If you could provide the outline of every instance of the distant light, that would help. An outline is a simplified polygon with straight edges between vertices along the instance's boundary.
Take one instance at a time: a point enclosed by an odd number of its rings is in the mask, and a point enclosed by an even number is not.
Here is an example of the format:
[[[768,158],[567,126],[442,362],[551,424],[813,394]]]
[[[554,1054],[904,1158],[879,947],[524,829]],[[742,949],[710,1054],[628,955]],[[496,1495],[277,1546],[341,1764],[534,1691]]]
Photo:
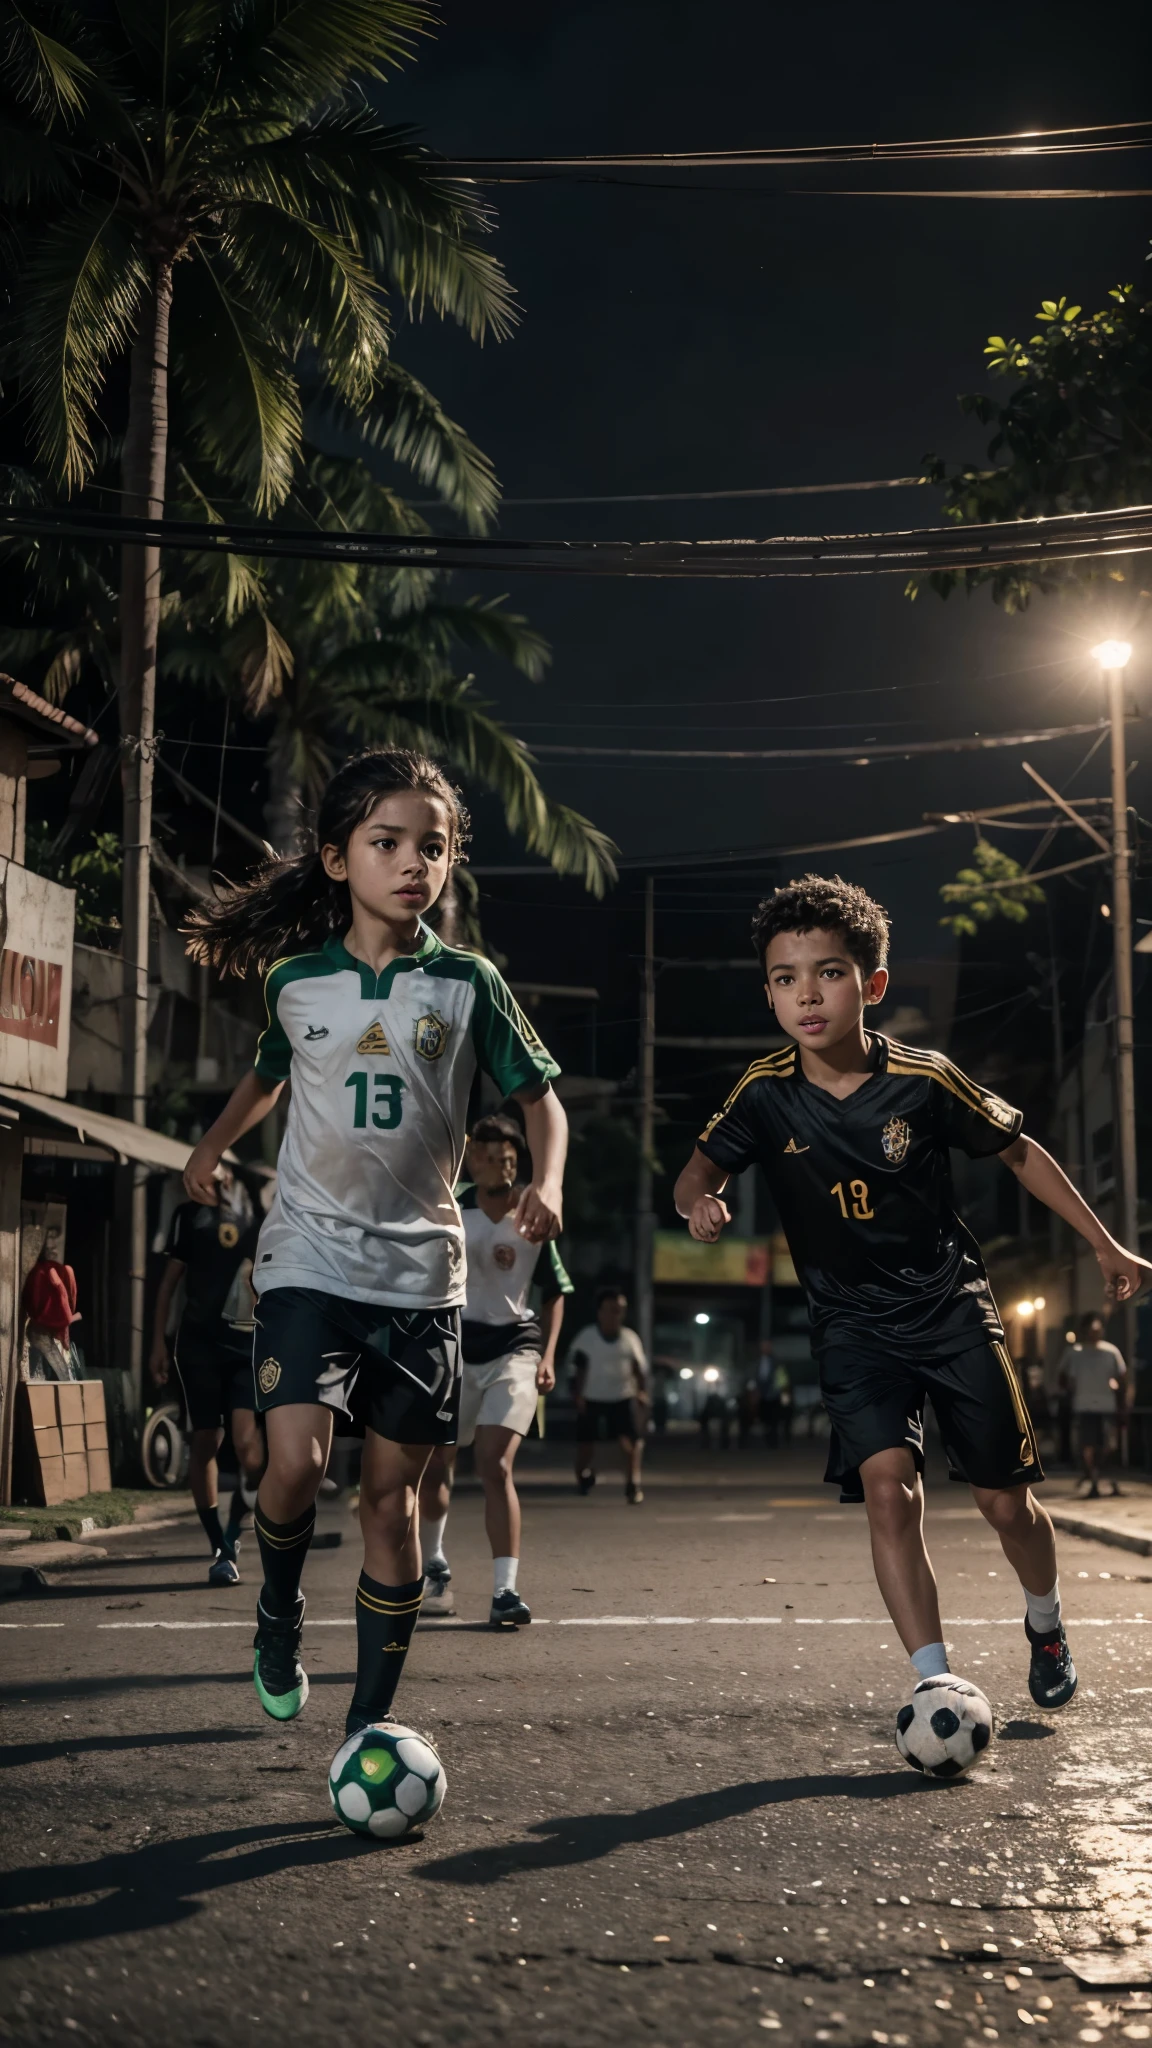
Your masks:
[[[1111,908],[1107,903],[1103,903],[1100,907],[1101,915],[1106,918],[1111,918]]]
[[[1026,1319],[1031,1317],[1035,1311],[1035,1303],[1031,1300],[1025,1300],[1017,1303],[1015,1311],[1018,1317]]]
[[[679,1377],[683,1380],[689,1380],[694,1377],[693,1368],[685,1366],[680,1369]]]
[[[717,1368],[713,1367],[709,1367],[704,1370],[702,1377],[707,1383],[714,1383],[719,1380],[720,1374]]]
[[[1102,642],[1092,648],[1091,654],[1105,672],[1124,669],[1128,665],[1132,652],[1132,646],[1126,642],[1110,639]]]
[[[699,1312],[694,1316],[695,1323],[699,1326],[705,1326],[709,1324],[710,1320],[709,1314],[703,1312]]]
[[[1077,1341],[1075,1330],[1066,1330],[1065,1335],[1065,1340],[1067,1344],[1072,1345]]]
[[[1034,1297],[1033,1306],[1037,1312],[1042,1311],[1046,1306],[1046,1298],[1041,1295]]]

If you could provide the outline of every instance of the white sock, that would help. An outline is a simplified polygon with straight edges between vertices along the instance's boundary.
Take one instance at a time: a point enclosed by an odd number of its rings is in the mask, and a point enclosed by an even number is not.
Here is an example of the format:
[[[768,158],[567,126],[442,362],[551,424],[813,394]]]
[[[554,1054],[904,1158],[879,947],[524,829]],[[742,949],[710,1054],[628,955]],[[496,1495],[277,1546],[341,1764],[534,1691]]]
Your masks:
[[[438,1564],[442,1566],[447,1563],[443,1548],[443,1539],[448,1517],[446,1513],[439,1518],[423,1517],[421,1523],[421,1539],[425,1571],[431,1565]]]
[[[1061,1621],[1061,1606],[1058,1578],[1050,1592],[1043,1595],[1034,1594],[1024,1588],[1026,1603],[1027,1619],[1036,1633],[1045,1636],[1054,1634]]]
[[[496,1557],[493,1562],[494,1586],[494,1598],[506,1591],[515,1591],[518,1571],[518,1559],[514,1557]]]
[[[920,1680],[924,1680],[949,1673],[950,1667],[944,1642],[940,1641],[924,1645],[911,1655],[911,1659]]]
[[[239,1489],[245,1508],[251,1512],[256,1505],[259,1481],[250,1484],[242,1477],[239,1484]]]

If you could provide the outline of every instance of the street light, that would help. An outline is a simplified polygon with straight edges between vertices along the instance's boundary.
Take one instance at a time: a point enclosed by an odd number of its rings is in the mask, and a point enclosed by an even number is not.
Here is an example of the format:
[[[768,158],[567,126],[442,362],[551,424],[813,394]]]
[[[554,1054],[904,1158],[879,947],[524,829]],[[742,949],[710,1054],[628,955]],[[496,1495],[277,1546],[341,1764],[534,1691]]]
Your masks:
[[[1131,869],[1126,782],[1126,751],[1123,677],[1133,652],[1130,643],[1109,638],[1090,650],[1100,669],[1107,693],[1111,743],[1112,846],[1113,860],[1112,923],[1114,955],[1115,1067],[1115,1115],[1119,1139],[1120,1181],[1117,1236],[1134,1252],[1138,1250],[1138,1195],[1134,1061],[1133,937],[1130,882]],[[1135,1341],[1135,1309],[1130,1304],[1126,1316],[1126,1347],[1131,1360]]]

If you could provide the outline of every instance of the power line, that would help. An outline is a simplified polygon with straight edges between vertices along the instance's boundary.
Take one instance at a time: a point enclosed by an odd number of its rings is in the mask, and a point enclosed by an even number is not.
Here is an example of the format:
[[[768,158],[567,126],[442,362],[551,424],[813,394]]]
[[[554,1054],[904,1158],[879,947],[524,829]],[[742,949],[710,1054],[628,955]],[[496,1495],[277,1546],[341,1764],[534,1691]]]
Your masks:
[[[863,752],[860,745],[787,749],[706,749],[638,748],[591,744],[572,745],[547,743],[535,746],[532,752],[546,758],[590,757],[653,760],[720,761],[724,760],[779,761],[834,759],[865,767],[877,759],[897,759],[912,755],[981,751],[1041,742],[1099,732],[1108,721],[1096,721],[1032,731],[969,736],[938,740],[882,743]]]
[[[1143,552],[1152,548],[1152,506],[939,528],[760,539],[626,541],[514,540],[488,536],[400,536],[375,532],[326,531],[266,524],[139,519],[68,507],[0,508],[0,534],[178,549],[182,551],[359,563],[434,571],[513,572],[718,580],[980,570]]]
[[[931,483],[933,479],[921,476],[906,476],[889,479],[763,487],[661,492],[597,494],[570,496],[501,498],[500,509],[615,504],[675,503],[751,500],[885,490],[909,486],[918,487]],[[451,501],[414,501],[418,510],[453,509]]]

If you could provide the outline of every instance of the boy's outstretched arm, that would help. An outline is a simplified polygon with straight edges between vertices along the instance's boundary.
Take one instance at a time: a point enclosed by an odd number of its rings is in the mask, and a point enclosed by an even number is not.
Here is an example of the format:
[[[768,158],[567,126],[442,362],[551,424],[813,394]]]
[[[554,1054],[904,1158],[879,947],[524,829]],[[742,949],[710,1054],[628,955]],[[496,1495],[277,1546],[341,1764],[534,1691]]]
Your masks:
[[[1117,1302],[1130,1301],[1152,1277],[1152,1265],[1122,1246],[1109,1233],[1050,1154],[1034,1140],[1022,1134],[999,1155],[1026,1190],[1072,1226],[1092,1247],[1104,1278],[1106,1297]]]
[[[719,1198],[730,1177],[726,1170],[718,1166],[697,1148],[681,1173],[675,1186],[675,1202],[678,1213],[687,1219],[691,1236],[701,1242],[716,1242],[722,1229],[731,1219],[728,1206]]]

